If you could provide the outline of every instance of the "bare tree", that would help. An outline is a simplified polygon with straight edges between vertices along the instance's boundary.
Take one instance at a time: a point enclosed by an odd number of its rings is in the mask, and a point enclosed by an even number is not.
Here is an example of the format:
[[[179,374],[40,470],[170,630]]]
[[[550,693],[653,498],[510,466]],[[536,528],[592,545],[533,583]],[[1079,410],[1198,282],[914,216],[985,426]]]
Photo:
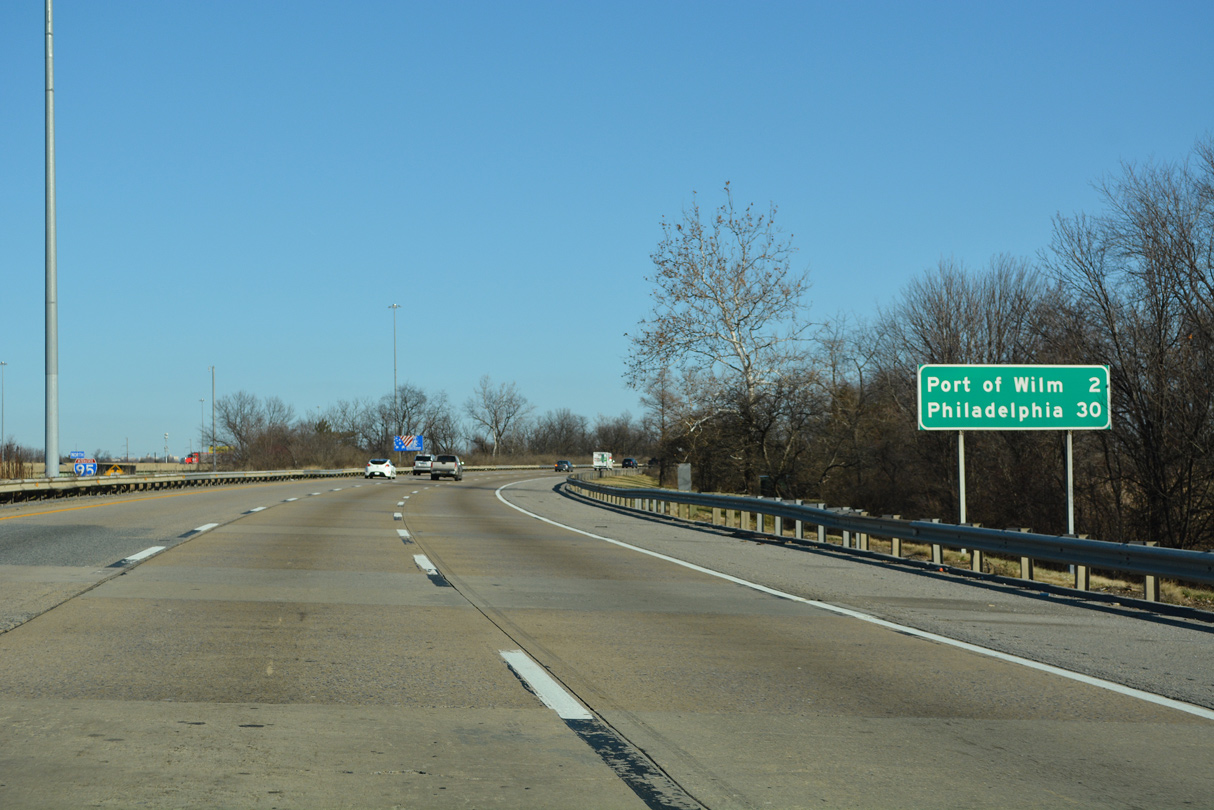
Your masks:
[[[742,463],[747,489],[753,491],[760,457],[757,406],[766,388],[788,385],[787,376],[803,355],[802,337],[809,324],[804,318],[803,299],[808,289],[808,274],[794,272],[789,264],[794,250],[775,224],[775,205],[766,214],[756,212],[752,204],[738,211],[727,182],[724,202],[705,223],[695,198],[679,222],[662,221],[663,238],[651,257],[655,267],[652,312],[632,337],[627,380],[632,387],[646,391],[665,371],[672,370],[695,389],[685,391],[697,411],[731,415],[740,426]]]
[[[1125,165],[1121,175],[1098,186],[1108,210],[1101,216],[1056,217],[1051,266],[1072,297],[1065,325],[1067,342],[1092,361],[1110,365],[1114,430],[1106,438],[1106,466],[1111,488],[1127,485],[1113,505],[1124,516],[1130,536],[1116,539],[1147,539],[1181,548],[1208,543],[1214,530],[1214,390],[1209,381],[1214,378],[1214,140],[1198,144],[1193,165]]]
[[[489,375],[483,375],[473,395],[465,402],[465,412],[473,422],[487,430],[492,447],[492,455],[496,457],[505,440],[521,429],[532,408],[525,398],[518,392],[514,382],[493,386]]]
[[[555,455],[563,457],[586,454],[590,452],[588,445],[589,424],[586,417],[573,413],[569,408],[562,408],[557,410],[548,412],[537,420],[531,432],[529,447],[533,453]]]

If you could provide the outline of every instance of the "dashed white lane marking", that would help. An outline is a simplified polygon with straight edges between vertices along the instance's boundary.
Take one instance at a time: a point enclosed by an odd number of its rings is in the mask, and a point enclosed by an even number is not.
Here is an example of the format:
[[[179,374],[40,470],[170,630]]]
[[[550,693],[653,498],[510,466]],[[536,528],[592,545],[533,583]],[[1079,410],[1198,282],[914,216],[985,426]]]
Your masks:
[[[257,507],[249,510],[244,514],[249,514],[256,513],[262,511],[266,509],[266,507]]]
[[[413,490],[411,494],[419,494],[419,491],[415,491],[417,490],[414,491]]]
[[[208,523],[191,530],[196,534],[205,532],[210,530],[218,526],[218,523]]]
[[[340,491],[343,489],[341,488],[334,488],[329,491],[335,492]]]
[[[408,530],[404,529],[398,529],[397,532],[401,539],[409,539],[411,536]]]
[[[289,498],[284,500],[284,502],[293,502],[298,500],[298,498],[292,497],[294,498]]]
[[[577,701],[547,672],[521,650],[500,651],[500,655],[519,678],[523,680],[544,705],[553,710],[564,720],[591,720],[595,717]]]
[[[122,560],[122,564],[130,564],[147,558],[164,550],[167,547],[161,546],[153,546],[134,555],[127,557]]]
[[[403,516],[401,512],[394,512],[393,515],[394,520],[402,520]]]
[[[872,624],[925,640],[932,641],[1086,684],[1214,721],[1214,710],[1176,700],[1080,673],[1023,658],[892,622],[847,608],[801,597],[646,549],[559,523],[511,503],[502,496],[502,490],[515,485],[544,479],[529,479],[507,483],[495,491],[497,498],[505,505],[542,522],[592,538],[603,541],[765,593]]]
[[[403,506],[405,505],[404,500],[397,502],[396,506]],[[407,500],[409,496],[402,496]]]
[[[438,571],[425,555],[419,554],[414,556],[414,561],[418,568],[428,575],[433,576],[438,576]]]
[[[322,494],[319,492],[312,492],[314,493],[309,493],[309,496],[318,496]]]

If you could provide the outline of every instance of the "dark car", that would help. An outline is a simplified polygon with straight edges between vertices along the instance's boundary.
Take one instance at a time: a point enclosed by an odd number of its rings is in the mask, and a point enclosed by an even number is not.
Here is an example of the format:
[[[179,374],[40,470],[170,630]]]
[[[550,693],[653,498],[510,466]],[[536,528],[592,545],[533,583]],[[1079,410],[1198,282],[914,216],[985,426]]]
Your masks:
[[[554,472],[570,472],[573,470],[573,466],[571,462],[567,460],[558,460],[554,466]]]
[[[622,460],[622,468],[637,468],[638,466],[637,461],[633,458],[627,457]]]

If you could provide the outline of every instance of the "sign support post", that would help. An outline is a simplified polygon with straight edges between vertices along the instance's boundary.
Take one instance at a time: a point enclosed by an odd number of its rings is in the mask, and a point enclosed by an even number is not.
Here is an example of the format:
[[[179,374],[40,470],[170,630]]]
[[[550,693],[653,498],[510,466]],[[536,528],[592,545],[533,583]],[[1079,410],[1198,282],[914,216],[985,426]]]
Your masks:
[[[921,430],[958,430],[959,508],[960,523],[967,523],[964,435],[967,430],[1058,430],[1066,432],[1067,516],[1068,534],[1075,535],[1074,500],[1073,430],[1111,430],[1110,367],[1098,365],[1029,365],[975,364],[967,365],[925,364],[918,368],[918,425]]]
[[[963,524],[967,523],[966,493],[965,443],[965,430],[958,431],[958,454],[959,476],[959,523]]]

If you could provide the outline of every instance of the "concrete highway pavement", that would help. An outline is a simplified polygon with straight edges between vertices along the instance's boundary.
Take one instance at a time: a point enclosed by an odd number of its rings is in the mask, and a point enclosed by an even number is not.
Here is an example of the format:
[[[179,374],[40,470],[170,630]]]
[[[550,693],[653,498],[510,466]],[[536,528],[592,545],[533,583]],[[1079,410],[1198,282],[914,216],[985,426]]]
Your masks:
[[[777,549],[604,510],[554,493],[555,476],[475,473],[460,483],[411,480],[327,487],[320,496],[280,496],[270,509],[224,502],[229,520],[130,567],[0,636],[0,806],[309,807],[1156,807],[1209,806],[1214,798],[1214,723],[1206,716],[921,638],[713,575],[729,565],[741,581],[768,579],[796,592],[796,566],[825,569],[839,592],[845,575],[872,581],[871,566]],[[694,569],[538,520],[503,501],[596,535],[682,554],[702,567]],[[143,527],[132,505],[95,509],[96,521],[120,535]],[[959,600],[934,621],[951,625],[976,596],[969,586],[935,583]],[[893,586],[897,611],[927,612],[924,603]],[[48,513],[0,523],[0,550],[8,527],[58,519]],[[1019,633],[1030,636],[1041,622],[1028,610]],[[1207,644],[1203,630],[1168,627]],[[880,608],[872,587],[860,596]]]

